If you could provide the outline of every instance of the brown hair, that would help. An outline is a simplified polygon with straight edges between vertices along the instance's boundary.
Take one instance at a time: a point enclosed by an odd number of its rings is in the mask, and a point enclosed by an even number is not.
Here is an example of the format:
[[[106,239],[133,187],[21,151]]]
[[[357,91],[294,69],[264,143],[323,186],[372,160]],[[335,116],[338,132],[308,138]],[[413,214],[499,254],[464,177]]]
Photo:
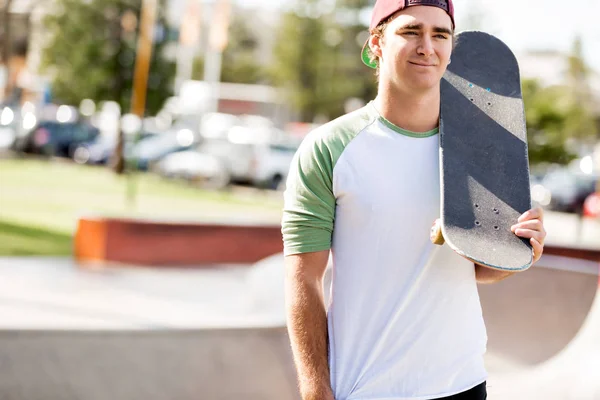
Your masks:
[[[382,39],[384,32],[388,25],[395,16],[394,14],[385,19],[370,32],[370,36],[374,35],[378,36]],[[374,62],[377,65],[375,73],[376,76],[379,77],[380,71],[379,57],[376,55],[374,53],[370,47],[370,46],[367,42],[367,49],[370,60]]]

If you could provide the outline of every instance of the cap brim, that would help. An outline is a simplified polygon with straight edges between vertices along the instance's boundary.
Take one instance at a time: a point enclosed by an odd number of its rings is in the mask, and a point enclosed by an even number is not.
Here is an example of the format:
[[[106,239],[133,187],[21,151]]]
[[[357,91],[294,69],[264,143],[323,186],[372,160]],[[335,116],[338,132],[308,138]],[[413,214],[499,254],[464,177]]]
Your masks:
[[[369,51],[369,42],[368,39],[362,49],[361,58],[364,64],[373,69],[377,69],[377,62],[373,60],[373,62],[370,58]]]

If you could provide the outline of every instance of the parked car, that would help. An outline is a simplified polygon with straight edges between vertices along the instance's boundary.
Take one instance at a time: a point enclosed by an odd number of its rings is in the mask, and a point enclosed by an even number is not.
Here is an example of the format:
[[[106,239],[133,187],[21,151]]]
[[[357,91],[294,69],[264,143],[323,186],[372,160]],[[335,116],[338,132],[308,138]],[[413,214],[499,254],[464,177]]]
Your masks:
[[[82,143],[89,142],[99,136],[100,132],[97,128],[86,122],[81,121],[65,123],[53,121],[41,121],[31,131],[26,134],[19,150],[28,153],[60,157],[72,157],[74,150]]]
[[[76,147],[72,155],[74,161],[79,164],[103,164],[107,163],[114,152],[117,144],[117,138],[113,136],[99,135],[98,137],[88,142],[83,142]]]
[[[199,129],[200,133],[204,138],[211,139],[226,139],[228,131],[233,127],[241,123],[240,117],[234,115],[223,113],[214,112],[203,115],[199,124]]]
[[[13,147],[17,137],[17,135],[15,131],[12,127],[8,126],[0,126],[0,151],[10,149]]]
[[[81,164],[106,164],[111,158],[115,152],[119,137],[106,135],[99,135],[91,141],[80,143],[75,149],[72,155],[74,162]],[[126,154],[131,151],[131,149],[136,145],[130,140],[125,140],[124,150]],[[156,133],[148,132],[143,132],[140,136],[139,141],[156,135]]]
[[[586,199],[584,203],[583,210],[583,214],[585,217],[596,218],[600,218],[600,192],[596,192],[589,195]]]
[[[17,139],[18,130],[20,121],[18,113],[11,107],[0,104],[0,151],[12,148],[14,145]]]
[[[169,154],[191,149],[198,143],[199,139],[198,133],[185,125],[176,125],[163,133],[160,133],[142,140],[133,146],[130,151],[127,151],[127,158],[134,159],[139,170],[149,170],[152,164]]]
[[[204,187],[219,189],[226,187],[231,180],[228,169],[222,160],[214,155],[202,153],[195,150],[187,150],[166,155],[156,163],[152,170],[162,176],[167,178],[182,179],[199,184]]]
[[[281,188],[287,177],[289,168],[293,157],[297,149],[297,144],[289,141],[262,141],[252,142],[233,141],[221,139],[206,139],[198,148],[199,152],[216,156],[226,165],[233,182],[250,184],[259,187],[273,189]]]
[[[294,143],[281,142],[279,143],[268,143],[255,146],[255,157],[251,166],[250,177],[252,183],[256,186],[272,189],[283,189],[292,160],[298,148]]]
[[[554,211],[574,213],[582,214],[583,205],[587,197],[595,191],[595,186],[598,176],[589,174],[577,173],[567,168],[560,168],[550,172],[542,178],[539,184],[547,193],[550,199],[547,208]]]

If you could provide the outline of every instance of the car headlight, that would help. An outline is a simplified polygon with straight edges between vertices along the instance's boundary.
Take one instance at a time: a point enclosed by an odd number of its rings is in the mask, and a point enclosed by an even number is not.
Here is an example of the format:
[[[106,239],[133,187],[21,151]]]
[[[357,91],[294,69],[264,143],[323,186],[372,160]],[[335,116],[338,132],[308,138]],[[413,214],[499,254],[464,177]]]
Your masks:
[[[8,107],[4,107],[1,112],[0,115],[0,125],[10,125],[14,120],[14,112]]]
[[[34,128],[37,122],[37,120],[34,114],[30,113],[29,113],[25,115],[23,119],[22,126],[24,130],[30,130]]]

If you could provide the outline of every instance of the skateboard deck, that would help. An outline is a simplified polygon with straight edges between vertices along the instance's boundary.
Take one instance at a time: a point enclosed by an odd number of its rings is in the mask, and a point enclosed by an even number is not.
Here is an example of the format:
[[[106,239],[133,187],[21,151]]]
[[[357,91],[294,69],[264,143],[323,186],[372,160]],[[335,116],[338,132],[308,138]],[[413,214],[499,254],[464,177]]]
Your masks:
[[[448,68],[441,83],[440,144],[441,209],[441,232],[443,239],[454,251],[473,262],[495,269],[509,271],[524,271],[532,264],[532,249],[528,239],[521,239],[510,230],[522,214],[531,208],[528,153],[525,117],[518,63],[512,51],[498,38],[483,32],[467,31],[459,34]]]

